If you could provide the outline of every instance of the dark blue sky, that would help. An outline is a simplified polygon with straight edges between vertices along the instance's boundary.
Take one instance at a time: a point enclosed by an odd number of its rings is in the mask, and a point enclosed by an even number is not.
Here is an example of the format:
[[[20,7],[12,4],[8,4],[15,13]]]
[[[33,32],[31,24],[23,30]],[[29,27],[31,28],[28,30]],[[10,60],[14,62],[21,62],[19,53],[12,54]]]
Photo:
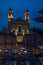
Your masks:
[[[43,8],[43,1],[41,0],[0,0],[0,30],[2,30],[4,26],[5,27],[7,28],[8,26],[8,9],[11,8],[14,10],[14,18],[20,17],[24,18],[24,14],[25,10],[28,10],[26,9],[30,10],[30,27],[32,28],[33,27],[37,27],[43,29],[43,23],[39,23],[34,21],[33,18],[37,16],[39,16],[39,14],[37,12],[41,9]]]

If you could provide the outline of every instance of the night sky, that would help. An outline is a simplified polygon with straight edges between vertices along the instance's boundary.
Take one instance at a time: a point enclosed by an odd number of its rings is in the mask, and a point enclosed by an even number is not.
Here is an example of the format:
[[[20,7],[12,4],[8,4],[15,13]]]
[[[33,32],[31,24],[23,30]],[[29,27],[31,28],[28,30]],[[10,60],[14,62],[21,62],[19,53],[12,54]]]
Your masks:
[[[27,8],[30,12],[30,28],[35,27],[43,29],[43,23],[39,23],[33,20],[34,17],[39,16],[43,16],[43,15],[38,13],[39,10],[43,8],[43,0],[0,0],[0,31],[4,28],[2,27],[6,27],[7,29],[8,25],[8,12],[9,8],[12,8],[14,11],[14,19],[18,18],[19,17],[24,18],[24,13],[26,9],[27,11]]]

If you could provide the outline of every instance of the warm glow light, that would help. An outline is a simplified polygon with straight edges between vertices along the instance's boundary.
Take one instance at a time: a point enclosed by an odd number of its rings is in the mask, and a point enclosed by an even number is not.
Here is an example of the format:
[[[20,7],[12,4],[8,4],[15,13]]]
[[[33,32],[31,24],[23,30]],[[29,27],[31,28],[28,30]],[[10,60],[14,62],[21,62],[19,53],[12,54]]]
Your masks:
[[[15,31],[15,35],[17,36],[18,32],[18,27]]]
[[[13,18],[12,14],[11,16],[8,16],[8,18]]]
[[[23,42],[23,36],[17,36],[17,42]]]

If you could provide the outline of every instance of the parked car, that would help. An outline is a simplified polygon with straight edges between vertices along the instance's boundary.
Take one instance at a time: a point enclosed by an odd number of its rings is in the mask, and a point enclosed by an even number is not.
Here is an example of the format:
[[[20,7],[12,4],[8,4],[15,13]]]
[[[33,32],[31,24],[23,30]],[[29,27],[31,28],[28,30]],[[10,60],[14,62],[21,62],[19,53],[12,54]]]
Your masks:
[[[23,47],[21,47],[20,49],[19,47],[18,54],[20,55],[24,55],[28,53],[27,49]]]
[[[2,51],[3,55],[10,55],[11,54],[11,50],[7,49],[6,49]]]
[[[11,52],[13,55],[17,55],[18,53],[18,51],[16,50],[11,50]]]

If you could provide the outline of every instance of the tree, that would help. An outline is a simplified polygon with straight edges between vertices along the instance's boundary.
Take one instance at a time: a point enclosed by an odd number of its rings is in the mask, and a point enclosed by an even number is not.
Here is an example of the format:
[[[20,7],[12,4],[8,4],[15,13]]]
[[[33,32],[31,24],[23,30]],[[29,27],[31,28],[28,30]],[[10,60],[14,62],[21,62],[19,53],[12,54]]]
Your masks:
[[[30,29],[31,31],[41,34],[43,34],[43,30],[42,30],[38,28],[34,27],[35,28]],[[38,16],[33,19],[34,20],[39,23],[43,23],[43,16]],[[43,10],[42,8],[39,12],[38,10],[38,13],[43,15]]]
[[[43,23],[43,16],[39,16],[33,19],[34,20],[38,22]],[[39,11],[38,12],[38,13],[43,15],[43,9]]]
[[[38,34],[43,34],[43,30],[42,30],[38,28],[35,28],[35,27],[31,29],[30,30],[37,33]]]

